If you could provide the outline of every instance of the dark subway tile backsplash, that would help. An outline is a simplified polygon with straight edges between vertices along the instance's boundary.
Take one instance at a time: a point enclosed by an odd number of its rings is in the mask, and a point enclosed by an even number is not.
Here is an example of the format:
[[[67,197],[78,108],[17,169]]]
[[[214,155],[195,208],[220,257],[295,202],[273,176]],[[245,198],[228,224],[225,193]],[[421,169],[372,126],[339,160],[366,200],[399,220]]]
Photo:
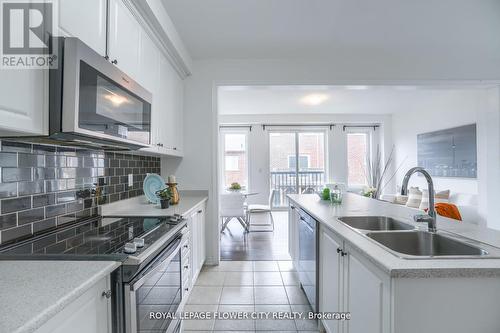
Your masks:
[[[65,147],[33,144],[11,141],[0,141],[0,243],[6,243],[51,230],[62,224],[68,224],[97,215],[98,211],[96,206],[144,194],[142,193],[142,183],[147,173],[160,173],[160,159],[155,157],[81,149]],[[133,186],[128,187],[128,174],[133,174]]]
[[[6,199],[1,201],[1,213],[4,214],[18,211],[25,210],[31,208],[31,197],[19,197],[21,198]]]

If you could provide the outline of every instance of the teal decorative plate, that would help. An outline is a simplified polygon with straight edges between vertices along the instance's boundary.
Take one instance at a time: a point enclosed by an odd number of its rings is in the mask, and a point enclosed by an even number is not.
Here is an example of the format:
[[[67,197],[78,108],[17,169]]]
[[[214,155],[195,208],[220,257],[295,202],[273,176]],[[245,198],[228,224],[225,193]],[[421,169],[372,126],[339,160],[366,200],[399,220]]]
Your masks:
[[[151,173],[152,174],[148,174],[144,180],[143,185],[143,190],[146,197],[151,203],[158,204],[160,201],[159,197],[156,194],[156,192],[165,188],[167,187],[163,178],[157,174]]]

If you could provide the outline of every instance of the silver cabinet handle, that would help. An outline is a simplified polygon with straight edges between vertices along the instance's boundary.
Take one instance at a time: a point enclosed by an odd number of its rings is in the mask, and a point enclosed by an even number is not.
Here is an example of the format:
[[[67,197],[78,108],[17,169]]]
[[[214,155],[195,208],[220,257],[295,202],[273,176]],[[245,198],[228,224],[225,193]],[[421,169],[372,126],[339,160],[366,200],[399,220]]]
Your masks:
[[[187,269],[190,267],[187,265],[185,265],[184,268]]]
[[[112,294],[112,291],[110,290],[106,290],[108,291],[103,291],[102,293],[102,297],[104,297],[108,299],[111,298]]]
[[[199,214],[203,212],[203,210],[198,210],[197,213]]]

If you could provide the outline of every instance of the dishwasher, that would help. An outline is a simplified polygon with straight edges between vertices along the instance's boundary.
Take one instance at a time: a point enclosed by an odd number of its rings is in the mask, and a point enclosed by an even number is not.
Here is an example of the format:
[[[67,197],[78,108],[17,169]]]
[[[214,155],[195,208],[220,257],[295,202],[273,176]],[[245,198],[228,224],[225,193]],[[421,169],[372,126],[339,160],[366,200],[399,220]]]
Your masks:
[[[298,224],[299,236],[299,248],[298,273],[300,284],[314,312],[317,311],[317,296],[318,276],[317,272],[318,242],[317,226],[318,222],[304,211],[298,208],[299,220]]]

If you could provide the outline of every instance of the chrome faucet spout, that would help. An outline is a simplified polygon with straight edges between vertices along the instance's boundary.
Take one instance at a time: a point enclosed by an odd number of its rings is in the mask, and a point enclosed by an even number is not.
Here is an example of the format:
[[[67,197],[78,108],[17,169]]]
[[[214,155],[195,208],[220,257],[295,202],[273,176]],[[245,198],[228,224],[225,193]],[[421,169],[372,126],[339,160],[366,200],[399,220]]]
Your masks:
[[[410,179],[413,174],[417,173],[421,173],[425,178],[427,182],[428,187],[429,203],[429,207],[427,215],[423,214],[415,215],[413,219],[417,222],[428,222],[428,230],[431,232],[437,232],[436,223],[436,213],[434,203],[434,187],[431,175],[422,167],[414,167],[409,170],[405,175],[403,181],[401,192],[402,195],[408,195],[408,184]]]

